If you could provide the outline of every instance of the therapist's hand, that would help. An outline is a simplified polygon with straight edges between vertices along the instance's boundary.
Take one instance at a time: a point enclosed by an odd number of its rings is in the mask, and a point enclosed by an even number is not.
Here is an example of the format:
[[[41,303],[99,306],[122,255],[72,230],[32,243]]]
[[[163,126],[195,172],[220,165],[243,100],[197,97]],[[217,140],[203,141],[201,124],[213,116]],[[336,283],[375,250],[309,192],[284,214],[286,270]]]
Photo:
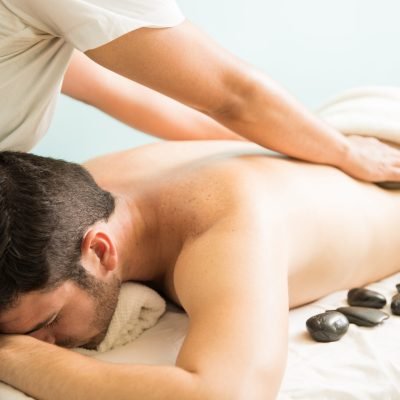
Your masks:
[[[89,57],[106,68],[174,99],[209,116],[235,134],[270,149],[298,159],[321,164],[335,166],[352,176],[367,181],[400,181],[400,156],[383,144],[372,145],[368,140],[348,139],[314,115],[269,77],[265,74],[228,52],[188,21],[175,27],[159,29],[149,28],[138,29],[98,48],[85,52]]]
[[[400,182],[400,151],[395,148],[384,143],[375,138],[352,135],[347,137],[349,144],[347,155],[343,158],[343,162],[338,165],[344,172],[358,179],[370,182],[374,182],[393,181]]]

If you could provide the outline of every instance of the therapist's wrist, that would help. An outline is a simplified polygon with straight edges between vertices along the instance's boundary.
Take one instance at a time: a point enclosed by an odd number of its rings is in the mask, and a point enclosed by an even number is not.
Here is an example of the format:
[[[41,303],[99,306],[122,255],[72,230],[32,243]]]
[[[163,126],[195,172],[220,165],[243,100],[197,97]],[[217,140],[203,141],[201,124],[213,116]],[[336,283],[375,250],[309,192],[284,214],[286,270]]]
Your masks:
[[[350,142],[347,137],[342,134],[338,132],[339,134],[334,148],[327,160],[327,164],[338,168],[343,170],[347,168],[350,164],[353,156]]]
[[[319,125],[313,126],[312,142],[308,141],[308,144],[310,149],[306,155],[298,158],[306,160],[314,163],[332,166],[341,169],[345,169],[350,162],[352,156],[351,151],[351,144],[346,136],[327,125],[319,123],[322,121],[317,121]]]

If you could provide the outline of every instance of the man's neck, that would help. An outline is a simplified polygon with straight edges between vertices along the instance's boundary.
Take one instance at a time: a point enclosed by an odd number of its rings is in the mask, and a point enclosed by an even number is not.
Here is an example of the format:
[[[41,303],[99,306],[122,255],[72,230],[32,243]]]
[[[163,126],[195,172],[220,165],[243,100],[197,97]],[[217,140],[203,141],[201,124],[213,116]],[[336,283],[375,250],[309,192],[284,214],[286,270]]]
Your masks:
[[[115,210],[109,222],[115,237],[116,244],[119,260],[121,281],[140,281],[157,282],[162,281],[169,264],[168,255],[165,251],[161,238],[159,226],[160,222],[157,217],[156,208],[149,200],[143,201],[140,199],[121,196],[117,197]]]

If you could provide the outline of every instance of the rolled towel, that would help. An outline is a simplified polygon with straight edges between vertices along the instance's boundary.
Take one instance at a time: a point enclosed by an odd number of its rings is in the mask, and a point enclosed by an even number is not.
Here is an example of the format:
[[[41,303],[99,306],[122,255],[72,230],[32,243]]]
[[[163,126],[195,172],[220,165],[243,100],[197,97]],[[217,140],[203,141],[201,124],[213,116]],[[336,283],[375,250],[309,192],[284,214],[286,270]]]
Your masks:
[[[337,96],[316,111],[317,115],[330,125],[341,132],[346,135],[357,135],[370,136],[400,145],[400,88],[387,86],[368,86],[348,90]]]
[[[104,339],[97,348],[97,350],[88,350],[79,348],[74,350],[80,353],[89,355],[99,352],[104,352],[125,344],[134,340],[142,334],[145,330],[150,328],[155,325],[166,309],[166,302],[156,291],[144,285],[131,282],[122,284],[115,312],[110,323],[107,333]]]

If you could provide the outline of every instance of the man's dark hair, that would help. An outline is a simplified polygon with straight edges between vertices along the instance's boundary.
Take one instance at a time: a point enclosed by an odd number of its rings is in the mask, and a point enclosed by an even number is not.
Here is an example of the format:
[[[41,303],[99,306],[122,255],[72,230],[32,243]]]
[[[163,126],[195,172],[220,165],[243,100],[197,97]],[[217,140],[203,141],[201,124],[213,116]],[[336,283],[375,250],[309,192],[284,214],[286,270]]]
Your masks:
[[[88,276],[85,269],[80,265],[82,239],[88,228],[99,220],[107,220],[114,210],[115,201],[112,195],[99,187],[89,173],[78,164],[25,153],[4,151],[0,153],[0,312],[6,311],[16,305],[20,295],[31,291],[53,289],[69,279],[84,287]]]

